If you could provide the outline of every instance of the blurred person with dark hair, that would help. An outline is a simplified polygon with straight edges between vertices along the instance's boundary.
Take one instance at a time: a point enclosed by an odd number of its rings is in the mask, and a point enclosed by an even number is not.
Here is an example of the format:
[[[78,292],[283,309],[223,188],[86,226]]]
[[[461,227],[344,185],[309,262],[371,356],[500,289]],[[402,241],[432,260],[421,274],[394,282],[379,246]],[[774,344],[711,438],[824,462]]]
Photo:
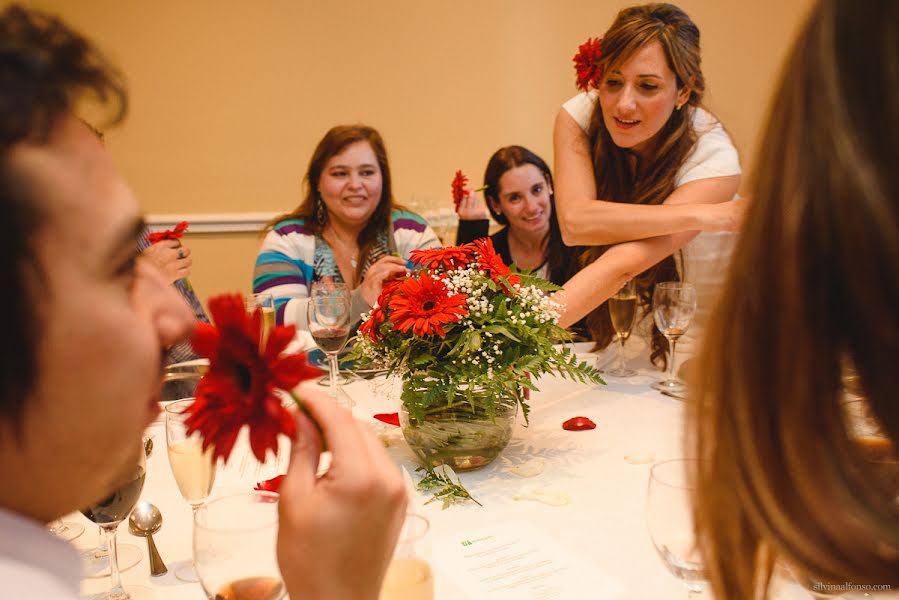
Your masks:
[[[0,571],[3,595],[13,598],[78,598],[80,561],[74,549],[48,532],[43,524],[108,496],[119,475],[142,449],[141,434],[158,414],[163,350],[188,336],[194,323],[190,310],[166,278],[137,250],[137,238],[145,227],[136,198],[114,166],[101,141],[72,111],[86,95],[108,105],[113,123],[125,115],[126,95],[119,77],[91,43],[48,14],[10,6],[0,14],[0,282],[6,298],[0,342]],[[405,491],[401,476],[373,435],[323,398],[310,393],[304,402],[321,427],[334,459],[327,478],[314,477],[322,443],[308,417],[297,415],[301,435],[293,447],[290,467],[281,487],[278,557],[289,593],[295,598],[376,598],[405,510]],[[348,560],[355,565],[352,577],[337,576]]]

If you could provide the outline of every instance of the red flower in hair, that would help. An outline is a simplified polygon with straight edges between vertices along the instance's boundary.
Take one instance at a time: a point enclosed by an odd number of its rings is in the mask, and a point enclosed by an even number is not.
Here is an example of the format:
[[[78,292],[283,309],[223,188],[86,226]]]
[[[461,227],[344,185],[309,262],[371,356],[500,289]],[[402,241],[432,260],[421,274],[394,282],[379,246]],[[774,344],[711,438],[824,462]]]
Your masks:
[[[200,381],[195,392],[195,400],[187,410],[190,415],[186,421],[188,433],[198,431],[203,439],[203,449],[214,446],[213,455],[228,460],[242,425],[249,426],[251,448],[258,461],[263,462],[269,449],[278,454],[278,433],[294,438],[297,432],[294,416],[283,405],[275,390],[290,390],[304,380],[320,376],[320,371],[307,363],[305,354],[280,355],[294,337],[295,326],[275,326],[260,347],[262,328],[262,314],[258,308],[252,316],[246,313],[243,298],[238,294],[216,296],[209,301],[209,310],[215,326],[198,322],[192,342],[195,351],[210,360],[209,370]]]
[[[428,272],[423,272],[419,279],[407,279],[396,289],[390,301],[393,330],[407,332],[410,328],[416,336],[435,334],[445,338],[446,333],[442,326],[443,323],[452,323],[468,313],[466,303],[467,295],[463,294],[448,295],[442,280],[433,278]]]
[[[589,38],[587,41],[579,46],[578,52],[573,58],[575,66],[577,80],[576,82],[577,88],[586,91],[592,88],[598,88],[601,82],[602,72],[599,63],[601,56],[602,39],[598,38]]]
[[[457,170],[451,185],[452,189],[452,194],[455,208],[458,208],[462,200],[470,195],[470,192],[466,191],[465,188],[468,183],[468,179],[461,170]]]
[[[450,270],[460,267],[466,267],[473,257],[474,251],[474,247],[469,244],[458,246],[452,246],[423,250],[414,250],[411,252],[410,259],[413,263],[419,264],[429,269],[435,269],[441,266]]]
[[[157,232],[154,232],[147,234],[146,239],[151,245],[164,240],[175,240],[180,239],[187,230],[189,226],[188,221],[183,221],[178,223],[174,229]]]

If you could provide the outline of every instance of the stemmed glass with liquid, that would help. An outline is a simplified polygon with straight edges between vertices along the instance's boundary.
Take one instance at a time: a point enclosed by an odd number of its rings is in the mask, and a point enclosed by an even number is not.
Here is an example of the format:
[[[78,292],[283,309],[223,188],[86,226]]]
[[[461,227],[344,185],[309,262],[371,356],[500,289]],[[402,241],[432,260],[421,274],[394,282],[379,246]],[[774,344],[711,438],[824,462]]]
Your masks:
[[[653,383],[651,387],[677,397],[685,397],[686,386],[677,376],[675,370],[675,354],[677,341],[689,327],[696,309],[697,300],[696,291],[693,285],[683,282],[663,282],[656,285],[653,295],[653,313],[655,324],[669,342],[671,350],[668,360],[667,376],[664,380]]]
[[[688,471],[696,467],[696,461],[689,459],[676,459],[657,463],[651,468],[647,495],[646,515],[649,532],[656,551],[671,573],[682,581],[690,599],[699,599],[707,586],[704,565],[695,542],[691,502],[693,488],[688,479]]]
[[[336,402],[341,397],[338,382],[338,354],[347,341],[350,328],[350,296],[345,284],[328,281],[314,283],[307,307],[307,320],[310,332],[319,349],[327,355],[329,367],[330,394]]]
[[[379,600],[434,600],[434,586],[432,569],[427,559],[428,547],[427,548],[429,523],[423,516],[411,513],[406,516],[395,550],[393,558],[386,573],[380,594]]]
[[[191,435],[187,434],[186,420],[188,415],[185,411],[194,402],[193,397],[169,403],[165,408],[166,414],[166,436],[168,456],[172,472],[182,497],[188,502],[195,514],[209,496],[215,479],[216,467],[212,454],[212,446],[203,451],[201,437],[195,432]],[[198,578],[193,564],[187,564],[175,569],[175,576],[182,581],[197,582]]]
[[[116,489],[107,497],[81,510],[83,515],[101,527],[107,539],[110,574],[110,590],[100,598],[104,600],[128,600],[147,596],[152,591],[146,588],[130,588],[126,591],[122,586],[117,556],[116,534],[119,524],[128,517],[141,495],[146,475],[146,457],[142,447],[135,445],[135,456],[119,476]]]
[[[635,282],[631,280],[624,284],[622,288],[607,301],[612,325],[616,333],[617,340],[619,343],[615,366],[606,373],[616,377],[629,377],[636,374],[635,370],[626,366],[624,351],[625,343],[631,333],[636,319],[637,309],[637,297]]]
[[[223,600],[277,600],[285,595],[285,587],[281,578],[276,555],[279,495],[271,492],[253,491],[214,499],[194,512],[193,553],[201,584],[208,597]]]
[[[262,292],[264,293],[253,293],[245,296],[245,308],[247,312],[252,315],[256,309],[260,310],[262,318],[262,328],[261,345],[264,345],[272,329],[274,328],[276,320],[274,300],[273,294]]]

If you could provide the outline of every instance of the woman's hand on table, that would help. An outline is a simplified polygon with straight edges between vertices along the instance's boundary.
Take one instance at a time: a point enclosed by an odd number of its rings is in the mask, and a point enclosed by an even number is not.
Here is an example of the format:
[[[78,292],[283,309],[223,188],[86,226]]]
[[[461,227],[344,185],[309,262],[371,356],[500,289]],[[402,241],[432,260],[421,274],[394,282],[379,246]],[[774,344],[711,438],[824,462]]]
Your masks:
[[[405,515],[407,500],[405,485],[399,470],[368,426],[355,420],[349,412],[335,405],[325,395],[305,391],[303,398],[307,411],[320,426],[332,456],[328,472],[319,479],[316,474],[321,448],[321,437],[309,417],[299,413],[297,420],[299,428],[298,439],[293,443],[290,465],[281,486],[279,507],[280,521],[277,546],[279,564],[290,596],[295,598],[341,600],[376,600]]]
[[[384,256],[373,264],[369,268],[361,285],[362,294],[364,299],[369,306],[374,306],[375,303],[382,290],[384,280],[394,274],[398,275],[406,273],[406,261],[400,257],[394,256]]]

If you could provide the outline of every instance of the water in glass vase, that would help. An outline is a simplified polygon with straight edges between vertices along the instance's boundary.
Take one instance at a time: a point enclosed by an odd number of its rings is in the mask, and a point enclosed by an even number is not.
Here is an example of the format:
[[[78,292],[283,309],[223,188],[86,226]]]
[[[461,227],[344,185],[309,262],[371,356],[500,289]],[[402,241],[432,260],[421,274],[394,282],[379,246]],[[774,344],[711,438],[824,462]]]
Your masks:
[[[493,461],[509,443],[512,435],[518,407],[517,400],[509,397],[495,399],[495,414],[488,414],[483,400],[474,399],[474,409],[461,394],[457,404],[450,408],[432,409],[422,416],[410,415],[403,405],[400,412],[401,429],[405,439],[412,450],[423,463],[435,466],[446,464],[456,471],[465,471],[481,468]]]
[[[321,350],[326,353],[337,352],[343,347],[347,339],[349,331],[349,327],[326,327],[328,328],[312,329],[312,335],[316,343]]]
[[[282,597],[284,593],[283,583],[278,578],[261,576],[241,579],[223,585],[216,592],[212,600],[276,600]]]
[[[433,576],[430,566],[427,561],[417,558],[395,558],[391,563],[386,573],[379,600],[433,600],[434,589]]]
[[[209,494],[214,483],[216,471],[212,455],[212,446],[204,452],[200,440],[196,439],[188,439],[168,444],[168,453],[171,469],[179,489],[184,499],[190,503],[203,501]]]
[[[127,482],[106,498],[99,502],[81,510],[85,517],[98,524],[105,524],[118,523],[127,517],[139,498],[145,481],[145,467],[136,467],[135,472],[128,478]]]

